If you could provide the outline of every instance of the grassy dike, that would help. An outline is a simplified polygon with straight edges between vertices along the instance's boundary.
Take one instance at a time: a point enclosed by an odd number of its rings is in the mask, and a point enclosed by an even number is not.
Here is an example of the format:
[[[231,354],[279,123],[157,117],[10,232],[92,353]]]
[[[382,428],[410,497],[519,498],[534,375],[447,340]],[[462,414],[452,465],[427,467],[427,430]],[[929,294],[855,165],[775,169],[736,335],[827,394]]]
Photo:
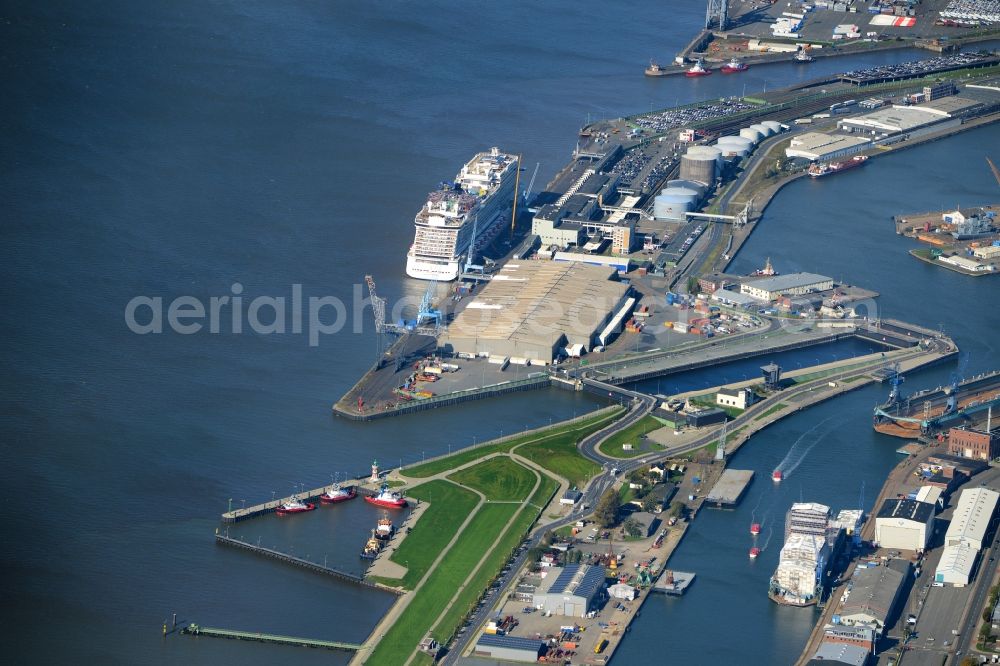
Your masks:
[[[429,503],[423,515],[392,556],[392,560],[409,568],[402,580],[371,578],[379,582],[416,590],[409,602],[364,660],[367,664],[405,664],[413,655],[417,644],[429,633],[440,641],[448,641],[553,498],[560,485],[554,475],[580,485],[599,471],[599,467],[578,453],[577,442],[623,415],[625,409],[615,409],[587,418],[470,449],[402,471],[405,476],[415,478],[439,477],[416,486],[406,494]],[[470,514],[472,518],[435,568],[430,568]],[[552,477],[517,461],[516,455],[535,462],[539,467],[554,472]],[[430,663],[421,654],[412,663]]]

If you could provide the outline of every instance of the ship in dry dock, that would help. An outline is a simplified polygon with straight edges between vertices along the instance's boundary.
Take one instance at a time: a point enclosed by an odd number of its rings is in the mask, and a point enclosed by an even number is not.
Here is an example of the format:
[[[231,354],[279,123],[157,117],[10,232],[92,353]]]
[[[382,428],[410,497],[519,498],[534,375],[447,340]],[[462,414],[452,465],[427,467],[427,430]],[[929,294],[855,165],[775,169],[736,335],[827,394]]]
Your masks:
[[[956,376],[948,386],[922,391],[903,397],[900,388],[904,378],[897,373],[890,378],[891,388],[887,401],[876,407],[873,416],[873,428],[883,434],[912,439],[926,434],[950,421],[975,412],[979,412],[1000,404],[1000,370],[959,381]]]

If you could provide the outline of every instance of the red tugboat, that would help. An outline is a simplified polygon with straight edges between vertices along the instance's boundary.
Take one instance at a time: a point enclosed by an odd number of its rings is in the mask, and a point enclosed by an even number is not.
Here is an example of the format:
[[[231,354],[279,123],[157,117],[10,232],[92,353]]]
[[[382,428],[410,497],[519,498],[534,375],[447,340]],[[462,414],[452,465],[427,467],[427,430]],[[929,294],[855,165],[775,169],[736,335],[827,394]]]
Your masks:
[[[751,535],[756,536],[760,534],[761,530],[761,525],[758,523],[752,523],[750,530]]]
[[[754,547],[750,549],[749,554],[749,558],[752,560],[757,558],[761,551],[759,547]]]
[[[282,516],[298,513],[308,512],[314,510],[316,507],[314,503],[308,503],[300,501],[297,496],[292,496],[289,500],[280,504],[276,510],[277,515]]]
[[[854,168],[863,166],[869,156],[857,155],[848,160],[829,163],[811,165],[808,170],[808,175],[812,178],[818,178],[831,175]]]
[[[783,473],[779,470],[775,470],[772,474],[772,481],[776,483],[779,483],[783,478]]]
[[[712,70],[705,67],[704,68],[703,61],[699,59],[694,65],[685,72],[686,77],[697,77],[712,75]]]
[[[400,509],[407,506],[406,500],[398,493],[390,491],[387,484],[383,483],[379,494],[375,496],[364,496],[365,501],[371,504],[385,508]]]
[[[356,498],[357,493],[356,488],[352,486],[345,490],[338,482],[324,493],[319,496],[320,502],[328,504],[341,502]]]
[[[721,67],[721,72],[726,74],[743,72],[749,69],[749,66],[745,63],[740,61],[734,56],[727,64]]]

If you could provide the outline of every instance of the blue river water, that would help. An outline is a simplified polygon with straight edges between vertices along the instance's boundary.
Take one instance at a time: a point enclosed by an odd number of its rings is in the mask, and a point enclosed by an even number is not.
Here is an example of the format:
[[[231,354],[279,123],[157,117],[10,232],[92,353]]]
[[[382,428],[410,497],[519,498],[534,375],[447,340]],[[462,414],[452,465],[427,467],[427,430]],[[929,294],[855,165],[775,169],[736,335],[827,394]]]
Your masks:
[[[79,3],[57,0],[8,6],[0,23],[0,69],[6,100],[0,107],[0,189],[4,303],[0,459],[4,529],[0,557],[5,577],[0,632],[11,663],[345,663],[346,655],[160,635],[160,625],[172,614],[209,625],[350,641],[362,641],[393,599],[213,545],[212,533],[225,506],[326,483],[331,474],[363,474],[373,458],[397,464],[594,409],[594,398],[560,391],[535,392],[365,425],[334,419],[328,408],[375,359],[369,312],[354,316],[353,297],[369,273],[392,304],[425,288],[402,277],[413,217],[427,190],[453,174],[472,152],[496,144],[539,164],[542,183],[566,163],[577,130],[587,119],[784,85],[826,72],[915,57],[903,52],[755,68],[740,77],[650,80],[640,73],[651,56],[664,60],[681,48],[703,18],[702,2],[642,3],[623,9],[596,2],[432,3],[263,2]],[[912,151],[822,183],[797,183],[779,196],[735,264],[745,271],[770,256],[783,273],[802,267],[879,290],[888,314],[948,329],[970,353],[970,370],[995,362],[995,286],[922,265],[907,257],[887,222],[891,213],[986,200],[995,190],[981,157],[983,145],[997,145],[997,130],[988,129]],[[811,619],[762,604],[751,618],[728,613],[760,602],[777,543],[751,568],[745,564],[747,505],[766,489],[776,513],[797,494],[843,507],[853,502],[860,475],[873,490],[894,458],[894,443],[869,432],[868,411],[882,391],[862,390],[775,426],[740,453],[737,465],[767,471],[811,424],[833,414],[843,419],[780,489],[757,487],[737,512],[704,516],[676,556],[701,576],[688,598],[648,607],[623,646],[626,663],[659,644],[666,625],[707,640],[672,645],[681,664],[710,656],[746,658],[749,643],[761,659],[784,661],[798,650]],[[295,284],[309,297],[336,297],[348,304],[345,329],[311,344],[290,319],[285,334],[238,333],[225,317],[218,332],[135,334],[125,325],[125,305],[139,295],[169,303],[179,297],[290,297]],[[304,521],[246,523],[247,535],[322,557],[353,558],[371,517],[360,506],[327,508]],[[741,640],[708,640],[721,617]],[[911,378],[908,388],[942,381],[945,368]]]

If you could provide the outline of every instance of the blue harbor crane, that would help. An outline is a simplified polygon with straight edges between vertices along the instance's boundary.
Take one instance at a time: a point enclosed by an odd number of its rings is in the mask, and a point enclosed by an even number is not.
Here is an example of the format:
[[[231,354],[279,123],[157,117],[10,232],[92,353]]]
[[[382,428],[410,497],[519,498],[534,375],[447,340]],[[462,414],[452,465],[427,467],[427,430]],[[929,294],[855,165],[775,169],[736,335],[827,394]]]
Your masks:
[[[433,280],[429,284],[421,301],[418,312],[416,323],[418,327],[426,323],[433,322],[435,333],[439,332],[441,320],[441,311],[433,306],[433,300],[436,293],[437,281]]]

